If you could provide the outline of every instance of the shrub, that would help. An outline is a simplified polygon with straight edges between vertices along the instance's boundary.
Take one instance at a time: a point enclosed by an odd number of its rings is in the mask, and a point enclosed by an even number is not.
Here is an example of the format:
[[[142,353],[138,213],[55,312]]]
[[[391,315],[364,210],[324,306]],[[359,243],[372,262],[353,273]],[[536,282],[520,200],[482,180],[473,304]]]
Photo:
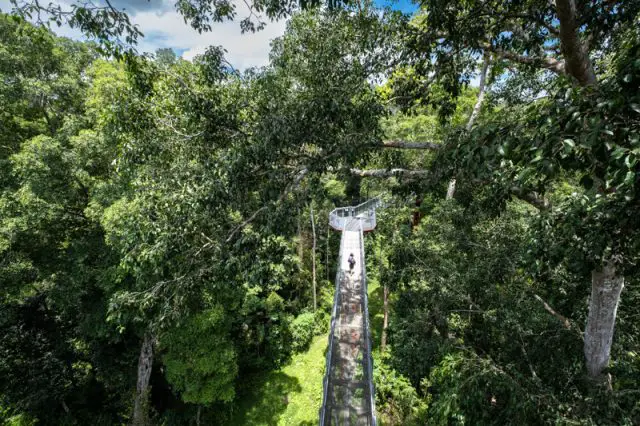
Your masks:
[[[314,318],[315,322],[314,333],[316,335],[321,335],[327,333],[329,329],[330,323],[330,314],[321,310],[315,312]]]
[[[314,313],[302,313],[291,323],[292,339],[292,347],[295,352],[300,352],[306,350],[309,346],[314,335],[316,324]]]

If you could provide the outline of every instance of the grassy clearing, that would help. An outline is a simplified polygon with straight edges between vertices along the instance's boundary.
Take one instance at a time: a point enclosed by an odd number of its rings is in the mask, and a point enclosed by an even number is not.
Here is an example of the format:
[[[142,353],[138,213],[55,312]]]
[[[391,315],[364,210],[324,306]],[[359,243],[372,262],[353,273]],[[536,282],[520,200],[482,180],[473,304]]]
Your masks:
[[[327,345],[327,335],[321,335],[314,338],[308,351],[294,355],[290,363],[282,369],[269,373],[262,377],[256,378],[249,393],[243,396],[238,406],[238,410],[232,420],[231,425],[266,425],[271,426],[316,425],[323,396],[322,382],[325,364],[325,353]]]

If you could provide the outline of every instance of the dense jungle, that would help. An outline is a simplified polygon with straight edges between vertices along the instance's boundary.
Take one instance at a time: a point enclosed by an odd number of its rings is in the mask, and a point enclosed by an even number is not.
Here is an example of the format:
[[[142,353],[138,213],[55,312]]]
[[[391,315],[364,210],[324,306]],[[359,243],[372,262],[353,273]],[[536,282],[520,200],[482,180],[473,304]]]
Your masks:
[[[640,9],[639,0],[416,0],[410,12],[369,0],[248,0],[243,6],[232,0],[172,0],[170,5],[190,27],[204,34],[231,20],[247,34],[258,34],[278,22],[286,22],[286,32],[272,41],[267,65],[239,68],[228,60],[225,46],[214,45],[189,60],[167,47],[148,54],[139,49],[146,32],[116,0],[49,3],[41,0],[11,0],[0,11],[0,421],[4,425],[318,425],[341,239],[329,223],[330,211],[380,197],[376,228],[364,237],[377,425],[640,425]],[[82,37],[59,37],[59,27],[74,28]]]

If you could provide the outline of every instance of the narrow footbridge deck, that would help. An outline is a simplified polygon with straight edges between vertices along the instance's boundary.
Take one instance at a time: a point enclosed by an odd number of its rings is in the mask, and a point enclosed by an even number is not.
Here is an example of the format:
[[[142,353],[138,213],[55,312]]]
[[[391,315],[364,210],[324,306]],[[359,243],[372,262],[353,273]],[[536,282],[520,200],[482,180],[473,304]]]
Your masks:
[[[375,209],[380,205],[380,199],[372,199],[358,206],[335,209],[330,215],[330,224],[333,228],[342,232],[336,279],[336,286],[327,354],[323,402],[320,412],[320,425],[340,426],[345,425],[376,425],[372,368],[371,345],[368,310],[367,285],[364,245],[364,232],[373,230],[376,225]],[[354,271],[349,271],[348,258],[352,252],[356,260]]]

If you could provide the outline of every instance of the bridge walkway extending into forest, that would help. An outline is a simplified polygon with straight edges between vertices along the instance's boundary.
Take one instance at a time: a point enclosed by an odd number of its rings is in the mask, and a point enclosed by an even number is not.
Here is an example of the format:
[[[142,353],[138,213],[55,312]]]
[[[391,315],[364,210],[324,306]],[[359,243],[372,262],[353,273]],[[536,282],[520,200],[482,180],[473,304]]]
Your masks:
[[[375,198],[357,206],[334,209],[329,216],[330,224],[334,229],[342,231],[336,278],[336,286],[327,354],[323,401],[320,411],[320,425],[343,426],[376,425],[370,332],[369,325],[367,286],[364,243],[364,232],[373,230],[376,225],[376,209],[380,204],[380,200]],[[352,252],[356,261],[353,271],[349,271],[348,258]]]

